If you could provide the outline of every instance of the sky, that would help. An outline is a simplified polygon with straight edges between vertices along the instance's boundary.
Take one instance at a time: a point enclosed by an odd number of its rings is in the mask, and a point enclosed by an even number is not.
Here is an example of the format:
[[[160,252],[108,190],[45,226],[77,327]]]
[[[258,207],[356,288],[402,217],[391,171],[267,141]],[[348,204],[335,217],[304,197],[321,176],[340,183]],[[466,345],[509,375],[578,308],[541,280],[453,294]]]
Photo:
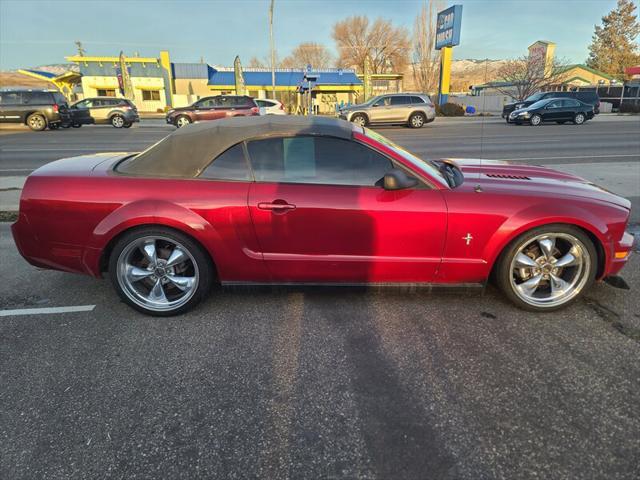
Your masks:
[[[109,0],[0,0],[0,70],[6,70],[66,62],[63,57],[76,54],[75,40],[81,40],[87,55],[117,56],[122,49],[128,56],[137,51],[141,56],[157,57],[160,49],[169,49],[173,62],[198,62],[201,57],[210,64],[231,66],[237,54],[246,65],[251,57],[266,58],[269,54],[268,0]],[[463,4],[461,43],[454,50],[454,59],[492,59],[511,58],[526,54],[528,45],[539,39],[557,42],[556,55],[572,62],[581,63],[585,61],[595,24],[615,6],[616,0],[459,0],[442,2],[446,5]],[[284,58],[300,42],[311,41],[323,44],[335,52],[334,42],[331,36],[333,23],[352,15],[366,15],[373,19],[381,17],[411,29],[424,0],[275,0],[274,35],[278,56]]]

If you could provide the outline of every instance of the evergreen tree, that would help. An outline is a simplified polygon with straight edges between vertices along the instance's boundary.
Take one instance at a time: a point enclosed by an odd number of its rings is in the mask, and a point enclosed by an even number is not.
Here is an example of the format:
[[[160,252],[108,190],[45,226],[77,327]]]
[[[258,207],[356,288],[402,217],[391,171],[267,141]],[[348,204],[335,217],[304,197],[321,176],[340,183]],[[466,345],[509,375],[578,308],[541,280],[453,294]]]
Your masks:
[[[616,8],[602,18],[602,26],[595,26],[595,30],[589,50],[588,66],[621,79],[624,74],[624,68],[640,63],[639,45],[635,40],[640,33],[640,25],[633,0],[618,0]]]

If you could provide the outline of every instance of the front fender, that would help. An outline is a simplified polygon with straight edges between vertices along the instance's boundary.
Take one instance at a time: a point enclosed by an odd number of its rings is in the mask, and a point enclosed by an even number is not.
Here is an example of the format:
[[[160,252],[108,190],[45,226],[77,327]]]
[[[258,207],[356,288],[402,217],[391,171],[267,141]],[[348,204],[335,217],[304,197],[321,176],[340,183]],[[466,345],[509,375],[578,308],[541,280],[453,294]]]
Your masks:
[[[610,262],[613,243],[608,226],[602,215],[597,214],[598,209],[588,208],[584,206],[572,204],[559,204],[549,205],[545,203],[531,206],[520,211],[506,220],[498,229],[485,246],[482,257],[487,263],[491,269],[501,253],[513,240],[523,233],[537,227],[553,224],[565,224],[577,226],[590,233],[598,240],[604,250],[605,271],[607,270]],[[552,211],[553,215],[548,214]]]

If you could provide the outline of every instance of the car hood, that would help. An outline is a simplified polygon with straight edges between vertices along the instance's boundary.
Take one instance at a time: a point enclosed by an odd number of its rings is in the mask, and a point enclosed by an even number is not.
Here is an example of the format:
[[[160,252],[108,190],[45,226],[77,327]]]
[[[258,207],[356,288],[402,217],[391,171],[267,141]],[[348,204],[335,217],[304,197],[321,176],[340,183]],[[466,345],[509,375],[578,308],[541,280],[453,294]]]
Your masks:
[[[368,108],[369,105],[365,103],[361,103],[363,104],[354,104],[349,106],[345,106],[339,109],[342,111],[348,111],[365,108]]]
[[[552,196],[561,198],[576,197],[610,203],[628,209],[632,208],[630,201],[615,194],[591,182],[580,177],[541,166],[517,164],[509,161],[469,159],[448,159],[460,167],[465,177],[465,184],[473,186],[478,185],[489,190],[499,189],[507,193],[518,193],[542,196]]]

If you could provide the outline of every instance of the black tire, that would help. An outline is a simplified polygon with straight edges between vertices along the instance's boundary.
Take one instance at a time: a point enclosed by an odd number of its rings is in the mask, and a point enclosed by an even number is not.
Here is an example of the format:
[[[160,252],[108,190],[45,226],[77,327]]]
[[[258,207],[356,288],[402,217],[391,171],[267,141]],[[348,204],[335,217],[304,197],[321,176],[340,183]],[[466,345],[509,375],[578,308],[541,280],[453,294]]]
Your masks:
[[[41,131],[45,130],[47,126],[47,122],[45,117],[41,114],[37,113],[32,113],[34,114],[29,115],[26,121],[27,126],[34,131]]]
[[[183,127],[192,123],[192,121],[190,117],[186,115],[180,115],[175,118],[175,120],[174,125],[178,128],[179,128]]]
[[[132,123],[125,123],[123,126],[123,128],[130,128],[132,125]]]
[[[409,128],[421,128],[425,125],[426,121],[426,117],[423,113],[419,112],[415,112],[410,115],[410,116],[408,120],[408,124]]]
[[[215,270],[209,256],[199,244],[187,235],[172,229],[154,226],[133,229],[122,236],[116,243],[111,252],[108,265],[109,271],[109,277],[115,289],[124,302],[140,312],[153,316],[165,317],[182,314],[193,308],[205,298],[210,291],[215,277]],[[118,260],[124,249],[137,240],[144,237],[163,237],[178,242],[193,258],[196,263],[199,277],[195,292],[187,302],[175,309],[159,311],[149,309],[131,300],[120,284],[117,273],[118,269]]]
[[[60,126],[61,125],[57,123],[55,124],[49,124],[49,129],[52,130],[58,130]]]
[[[65,123],[61,124],[61,127],[65,129],[67,129],[71,127],[72,125],[69,123]]]
[[[586,120],[586,116],[584,113],[578,112],[574,117],[573,123],[576,125],[581,125],[585,123],[587,119]]]
[[[118,114],[115,114],[110,117],[110,122],[113,127],[118,128],[123,128],[126,123],[127,123],[122,115]]]
[[[81,128],[82,126],[82,124],[78,123],[73,123],[71,126],[74,128]]]
[[[537,114],[535,114],[531,117],[530,121],[530,125],[534,126],[538,126],[542,124],[542,119],[541,115]]]
[[[368,125],[369,121],[368,122],[368,118],[365,114],[359,113],[357,113],[351,117],[351,122],[364,127]]]
[[[497,261],[494,271],[497,285],[507,298],[518,307],[525,310],[537,312],[549,312],[564,308],[579,298],[594,283],[598,265],[598,256],[595,246],[587,234],[580,228],[564,224],[551,224],[535,228],[523,233],[511,242],[503,251]],[[589,270],[585,270],[586,282],[574,297],[559,305],[542,307],[529,304],[520,298],[515,292],[511,282],[511,264],[514,257],[522,245],[526,244],[541,235],[546,234],[568,234],[579,240],[584,246],[589,257]]]

